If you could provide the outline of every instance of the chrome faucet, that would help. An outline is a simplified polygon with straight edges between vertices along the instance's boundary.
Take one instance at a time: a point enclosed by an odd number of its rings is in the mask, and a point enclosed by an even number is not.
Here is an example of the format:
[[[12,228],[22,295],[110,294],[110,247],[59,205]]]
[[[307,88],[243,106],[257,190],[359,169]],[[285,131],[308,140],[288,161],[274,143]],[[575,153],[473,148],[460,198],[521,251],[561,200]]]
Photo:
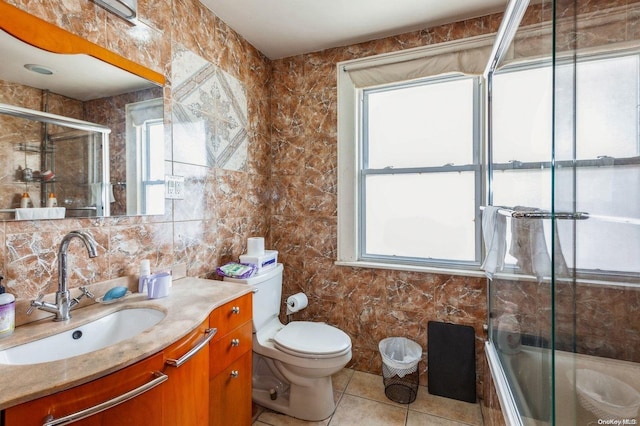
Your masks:
[[[27,314],[29,314],[36,308],[55,314],[54,321],[65,321],[71,318],[70,311],[74,306],[78,304],[81,298],[85,296],[92,298],[95,297],[84,287],[80,287],[82,294],[78,297],[72,298],[68,288],[67,277],[67,252],[70,241],[74,238],[79,238],[85,245],[87,249],[89,257],[93,258],[97,256],[96,243],[93,237],[88,233],[81,231],[71,231],[63,238],[58,251],[58,290],[56,293],[55,304],[41,301],[43,294],[39,295],[37,299],[32,301]]]

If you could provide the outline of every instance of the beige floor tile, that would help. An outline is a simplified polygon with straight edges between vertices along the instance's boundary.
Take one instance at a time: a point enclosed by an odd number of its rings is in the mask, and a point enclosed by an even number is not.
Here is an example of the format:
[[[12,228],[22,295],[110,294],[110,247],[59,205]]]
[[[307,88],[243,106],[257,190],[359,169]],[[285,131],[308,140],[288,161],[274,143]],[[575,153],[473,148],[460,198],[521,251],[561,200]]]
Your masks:
[[[261,421],[257,421],[253,423],[252,426],[270,426],[266,423],[260,422]]]
[[[397,407],[392,405],[375,401],[368,399],[345,394],[329,424],[331,426],[352,426],[356,425],[377,426],[405,426],[407,412],[406,408]]]
[[[455,421],[442,418],[415,411],[409,410],[407,418],[406,426],[467,426],[463,423],[460,423]]]
[[[409,410],[437,416],[467,424],[474,425],[482,425],[483,423],[480,405],[465,402],[429,394],[427,388],[421,386],[418,391],[417,397],[415,402],[409,405]]]
[[[332,383],[334,392],[344,392],[346,388],[354,373],[354,369],[344,368],[332,376]]]
[[[270,410],[266,410],[265,412],[260,415],[257,421],[268,425],[275,426],[324,426],[328,425],[330,418],[319,422],[310,422],[290,417],[283,414],[274,412]]]
[[[345,394],[361,397],[393,405],[399,407],[406,408],[407,404],[399,404],[387,398],[384,392],[383,376],[357,371],[355,371],[345,391]]]

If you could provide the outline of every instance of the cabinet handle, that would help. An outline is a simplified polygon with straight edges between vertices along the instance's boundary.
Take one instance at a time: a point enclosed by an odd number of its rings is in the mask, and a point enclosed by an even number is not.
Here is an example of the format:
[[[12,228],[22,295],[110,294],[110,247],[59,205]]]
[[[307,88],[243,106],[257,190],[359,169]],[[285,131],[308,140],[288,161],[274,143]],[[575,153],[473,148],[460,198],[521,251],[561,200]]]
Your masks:
[[[148,391],[162,383],[168,379],[168,376],[156,370],[153,374],[155,378],[147,383],[137,388],[116,397],[112,399],[69,415],[56,419],[51,415],[46,416],[44,420],[43,426],[64,426],[86,418],[119,405],[136,397]]]
[[[168,365],[174,367],[179,367],[189,360],[192,357],[207,345],[217,332],[217,328],[209,328],[204,331],[206,336],[199,344],[195,346],[184,355],[178,359],[168,359],[164,362]]]
[[[232,370],[230,374],[230,377],[233,378],[237,378],[239,376],[239,372],[236,370]]]
[[[236,338],[235,338],[231,340],[231,346],[236,347],[240,345],[240,340]]]
[[[234,306],[233,308],[232,306],[231,312],[234,314],[239,314],[240,312],[240,307],[236,306]]]

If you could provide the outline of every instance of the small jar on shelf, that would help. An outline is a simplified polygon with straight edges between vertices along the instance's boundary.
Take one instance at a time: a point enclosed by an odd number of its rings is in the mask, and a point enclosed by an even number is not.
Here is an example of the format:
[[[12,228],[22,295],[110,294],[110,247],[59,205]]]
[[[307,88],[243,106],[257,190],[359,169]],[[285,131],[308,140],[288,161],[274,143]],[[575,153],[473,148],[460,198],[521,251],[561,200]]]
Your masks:
[[[29,194],[26,192],[25,191],[22,195],[21,201],[20,204],[20,208],[27,208],[31,207],[31,200]]]
[[[50,192],[46,203],[46,207],[57,207],[58,203],[57,204],[57,199],[54,193],[52,192]]]

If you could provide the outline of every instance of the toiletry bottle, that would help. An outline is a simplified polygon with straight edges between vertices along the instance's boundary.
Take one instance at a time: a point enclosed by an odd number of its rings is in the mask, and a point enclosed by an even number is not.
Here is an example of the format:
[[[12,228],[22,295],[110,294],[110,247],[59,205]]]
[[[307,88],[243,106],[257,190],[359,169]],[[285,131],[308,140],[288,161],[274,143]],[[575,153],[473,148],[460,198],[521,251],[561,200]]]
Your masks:
[[[3,277],[0,276],[0,338],[7,336],[13,333],[15,326],[15,297],[11,294],[5,292],[5,287],[1,283]]]
[[[46,206],[49,207],[57,207],[57,200],[55,195],[52,191],[52,193],[50,193],[48,197]]]
[[[30,204],[31,201],[28,193],[26,191],[22,196],[20,206],[22,208],[28,208]]]
[[[138,292],[142,293],[146,291],[146,280],[149,275],[151,275],[150,268],[150,261],[147,259],[141,261],[139,273],[139,281]]]

